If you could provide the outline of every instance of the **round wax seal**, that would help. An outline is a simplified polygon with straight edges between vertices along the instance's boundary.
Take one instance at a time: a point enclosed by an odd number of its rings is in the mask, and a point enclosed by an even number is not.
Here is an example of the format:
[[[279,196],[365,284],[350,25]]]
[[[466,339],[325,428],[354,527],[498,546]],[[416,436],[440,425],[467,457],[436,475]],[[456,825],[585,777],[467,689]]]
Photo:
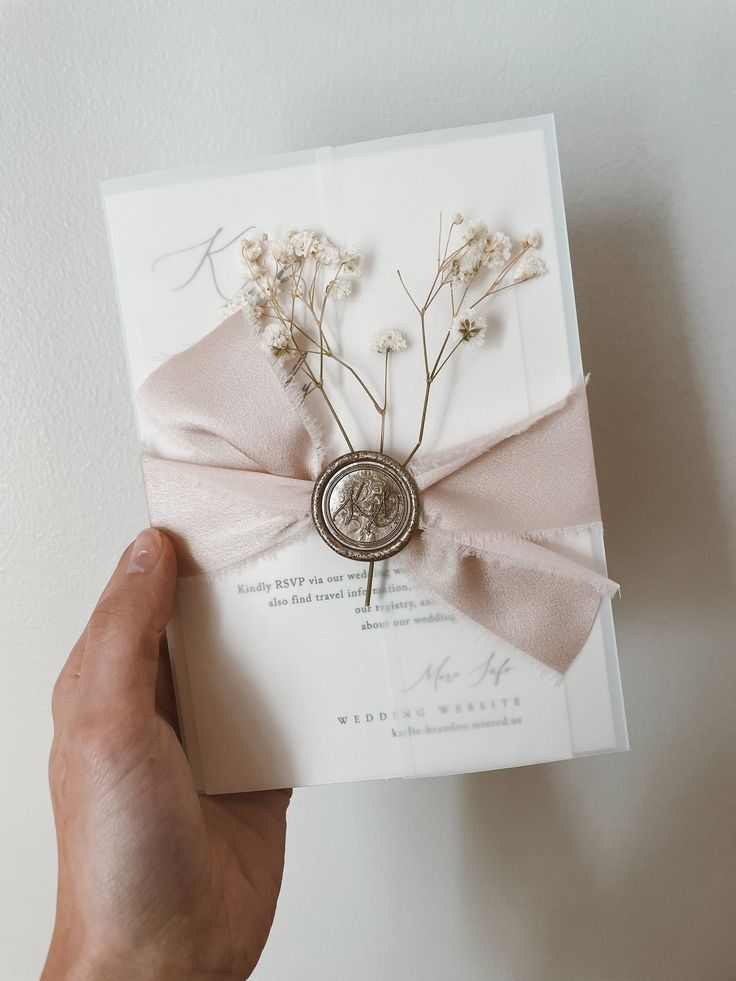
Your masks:
[[[316,482],[312,497],[312,516],[318,533],[332,549],[345,557],[365,561],[378,561],[396,554],[407,544],[417,525],[419,514],[419,499],[416,484],[408,472],[392,458],[378,452],[360,451],[341,456],[328,465]]]

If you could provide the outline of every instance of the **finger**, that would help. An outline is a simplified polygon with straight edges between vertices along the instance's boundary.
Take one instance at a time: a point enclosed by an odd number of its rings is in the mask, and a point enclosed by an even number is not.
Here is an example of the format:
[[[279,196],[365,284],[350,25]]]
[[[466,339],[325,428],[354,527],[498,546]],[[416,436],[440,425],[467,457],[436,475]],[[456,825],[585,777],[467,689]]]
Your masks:
[[[153,713],[160,636],[169,620],[173,608],[176,578],[176,557],[171,542],[158,530],[147,528],[123,554],[89,621],[78,686],[79,708],[102,713],[138,710]]]

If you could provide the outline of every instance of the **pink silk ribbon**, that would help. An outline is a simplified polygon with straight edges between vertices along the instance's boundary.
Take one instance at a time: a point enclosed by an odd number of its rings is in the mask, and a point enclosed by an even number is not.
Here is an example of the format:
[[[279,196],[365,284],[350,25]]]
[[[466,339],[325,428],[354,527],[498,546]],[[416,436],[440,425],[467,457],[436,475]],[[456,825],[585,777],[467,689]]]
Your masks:
[[[581,385],[558,404],[516,426],[409,464],[421,496],[420,525],[401,557],[412,576],[479,624],[562,675],[568,669],[589,636],[602,597],[616,593],[618,585],[557,551],[550,540],[559,533],[588,530],[599,525],[600,514],[585,391]],[[175,542],[181,576],[211,575],[288,542],[311,526],[310,502],[313,484],[326,464],[317,426],[303,406],[299,389],[265,354],[239,311],[194,345],[169,359],[149,376],[137,393],[143,422],[156,432],[160,455],[142,454],[142,466],[152,524],[165,530]]]

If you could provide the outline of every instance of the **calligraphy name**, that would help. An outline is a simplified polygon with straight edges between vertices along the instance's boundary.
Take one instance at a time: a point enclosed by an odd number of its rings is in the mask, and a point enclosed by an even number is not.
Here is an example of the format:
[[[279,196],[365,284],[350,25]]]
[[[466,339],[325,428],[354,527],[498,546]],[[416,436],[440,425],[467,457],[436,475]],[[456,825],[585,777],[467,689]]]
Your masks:
[[[492,652],[486,659],[468,671],[461,671],[455,668],[451,655],[447,655],[444,659],[437,663],[433,661],[428,664],[412,684],[405,688],[404,692],[412,691],[421,685],[428,685],[436,691],[440,691],[459,684],[463,683],[472,688],[478,687],[485,682],[492,687],[498,687],[503,676],[514,670],[508,657],[503,660],[497,657],[496,652]]]

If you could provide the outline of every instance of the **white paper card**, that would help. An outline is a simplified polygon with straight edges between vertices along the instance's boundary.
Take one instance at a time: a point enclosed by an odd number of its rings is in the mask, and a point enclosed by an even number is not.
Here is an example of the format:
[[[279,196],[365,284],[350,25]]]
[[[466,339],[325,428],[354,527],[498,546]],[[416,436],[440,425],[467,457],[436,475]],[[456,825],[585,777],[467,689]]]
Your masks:
[[[626,734],[609,600],[603,602],[593,632],[562,684],[554,685],[536,663],[422,591],[404,575],[400,554],[377,568],[375,606],[364,608],[365,566],[332,553],[315,534],[199,585],[181,587],[169,638],[185,743],[200,788],[210,793],[491,769],[626,748]],[[241,284],[239,242],[248,229],[281,234],[293,227],[317,228],[342,246],[355,246],[367,259],[360,285],[333,323],[344,356],[364,367],[371,382],[380,382],[381,360],[369,354],[366,340],[377,328],[398,327],[417,340],[416,317],[396,277],[397,268],[418,290],[431,279],[440,211],[483,218],[517,236],[530,229],[541,231],[548,275],[496,296],[488,310],[489,340],[461,365],[457,358],[437,381],[425,440],[432,451],[448,448],[545,409],[583,380],[552,117],[538,117],[233,164],[106,182],[103,194],[133,388],[137,388],[160,363],[207,334],[222,320],[224,306]],[[401,392],[401,410],[388,418],[387,453],[406,451],[415,441],[424,383],[419,345],[415,342],[392,370],[392,389]],[[362,446],[375,441],[375,419],[361,410],[343,377],[334,379],[334,402]],[[557,540],[552,546],[605,572],[602,538],[599,534]],[[334,455],[345,450],[313,394],[307,397]],[[139,421],[143,446],[165,452],[159,438]]]

